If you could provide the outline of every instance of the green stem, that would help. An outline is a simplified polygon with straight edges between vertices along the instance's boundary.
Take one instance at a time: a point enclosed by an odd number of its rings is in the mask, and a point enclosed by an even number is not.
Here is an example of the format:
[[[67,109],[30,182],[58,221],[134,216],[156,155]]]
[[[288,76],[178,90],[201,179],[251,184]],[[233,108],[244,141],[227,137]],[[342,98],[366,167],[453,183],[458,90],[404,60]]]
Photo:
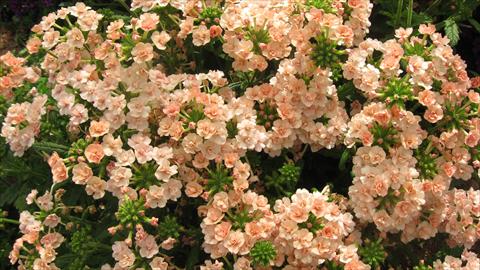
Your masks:
[[[430,9],[437,5],[437,4],[441,2],[441,0],[436,0],[426,8],[424,12],[427,13],[431,10]]]
[[[430,154],[430,153],[433,149],[433,141],[429,141],[429,144],[428,144],[426,149],[425,152],[427,155]]]
[[[116,2],[117,2],[121,5],[130,13],[131,13],[130,7],[128,6],[124,0],[116,0]]]
[[[21,223],[17,220],[15,220],[7,218],[0,218],[0,224],[5,223],[9,223],[18,225]]]
[[[233,269],[233,267],[231,263],[225,255],[223,258],[224,261],[227,265],[227,269]]]
[[[68,24],[70,27],[71,28],[75,27],[74,26],[69,18],[68,14],[66,17],[66,20]]]
[[[397,4],[397,8],[394,22],[394,28],[397,28],[399,20],[400,20],[401,13],[403,6],[403,0],[398,0]]]
[[[407,19],[407,26],[410,27],[412,23],[413,9],[413,0],[409,0],[408,8]]]

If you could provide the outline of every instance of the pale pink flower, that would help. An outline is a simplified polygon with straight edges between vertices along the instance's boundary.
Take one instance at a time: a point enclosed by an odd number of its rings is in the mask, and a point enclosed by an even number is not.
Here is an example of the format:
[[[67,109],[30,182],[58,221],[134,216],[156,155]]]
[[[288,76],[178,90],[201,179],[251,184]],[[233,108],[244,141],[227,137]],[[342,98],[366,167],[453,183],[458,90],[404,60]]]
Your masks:
[[[165,195],[165,190],[163,187],[155,186],[157,185],[154,185],[150,186],[149,191],[146,196],[146,204],[148,207],[155,208],[157,207],[161,208],[165,207],[167,200],[167,199]]]
[[[93,175],[93,172],[91,168],[85,162],[81,162],[74,166],[73,165],[72,174],[73,174],[72,179],[73,182],[78,185],[85,185],[88,181]]]
[[[103,150],[103,148],[101,144],[97,143],[93,143],[89,145],[88,145],[85,150],[85,156],[89,162],[97,164],[99,164],[103,158],[105,154]]]
[[[137,63],[142,63],[147,62],[153,59],[153,48],[152,44],[139,42],[133,49],[131,53],[134,61]]]
[[[108,134],[103,137],[102,145],[105,155],[110,156],[119,154],[122,150],[123,143],[120,137],[114,138],[112,134]]]
[[[185,193],[188,197],[192,197],[194,198],[200,196],[203,192],[203,187],[199,184],[196,182],[190,181],[192,182],[188,182],[185,187]]]
[[[117,241],[113,244],[112,248],[113,252],[112,257],[118,262],[121,267],[126,268],[127,268],[133,265],[135,261],[135,254],[129,248],[127,244],[123,241]]]
[[[226,247],[231,254],[237,254],[245,243],[245,238],[244,233],[241,233],[243,232],[236,230],[238,231],[230,231],[230,232],[224,242],[225,249]]]
[[[170,237],[160,243],[161,248],[165,250],[171,250],[174,246],[176,242],[177,244],[177,239]]]
[[[93,137],[100,137],[108,133],[109,131],[110,126],[109,122],[102,120],[98,121],[92,121],[90,124],[89,130],[89,134]]]
[[[210,42],[210,31],[206,26],[202,24],[197,28],[193,30],[192,34],[193,40],[193,44],[196,46],[202,46]]]
[[[141,257],[147,258],[151,258],[156,255],[159,251],[158,245],[156,243],[155,239],[152,235],[148,235],[143,239],[141,240],[136,242],[138,247],[140,247],[140,248],[139,252]]]
[[[149,264],[152,269],[153,270],[167,270],[168,268],[168,263],[164,261],[164,258],[162,257],[155,257]]]
[[[27,195],[26,199],[26,203],[29,205],[33,203],[35,201],[38,194],[38,191],[35,189],[34,189]]]
[[[63,161],[64,160],[58,160],[58,161],[54,163],[55,164],[51,167],[51,171],[53,176],[53,182],[56,183],[62,182],[68,179],[68,170],[66,166]]]
[[[151,38],[156,48],[160,50],[165,50],[166,48],[166,44],[170,41],[171,37],[167,32],[164,31],[160,32],[156,31],[152,34]]]
[[[83,33],[77,28],[72,28],[66,35],[67,39],[67,43],[71,46],[77,48],[81,48],[84,46],[85,40]]]
[[[234,268],[234,270],[252,270],[251,263],[248,259],[244,257],[239,257],[235,262],[233,266]]]
[[[441,106],[437,104],[434,105],[429,107],[428,107],[424,114],[424,118],[431,123],[435,123],[442,119],[443,117],[443,110]]]
[[[158,22],[159,24],[159,19],[160,19],[158,15],[154,13],[143,13],[140,17],[139,21],[138,22],[139,27],[145,31],[150,31],[156,29]]]
[[[48,31],[43,35],[43,40],[42,45],[46,50],[53,48],[58,43],[60,36],[60,32],[59,32],[52,29]]]
[[[170,163],[168,160],[164,159],[159,162],[157,162],[158,164],[158,166],[156,170],[155,175],[156,178],[165,182],[168,182],[171,176],[177,174],[177,166],[175,165],[170,165]]]
[[[421,24],[419,27],[419,32],[422,34],[428,35],[432,35],[436,30],[434,25],[432,24]]]
[[[36,202],[39,208],[45,211],[49,211],[53,209],[53,205],[54,205],[53,201],[53,197],[51,193],[48,191],[46,191],[44,195],[40,196],[36,199]]]
[[[44,223],[44,225],[49,227],[52,228],[56,227],[60,222],[61,220],[62,219],[55,214],[49,214],[45,219],[43,223]]]
[[[102,198],[105,194],[106,184],[106,182],[98,177],[94,176],[93,176],[91,177],[90,177],[86,184],[86,185],[85,189],[88,195],[91,195],[94,199],[98,199]]]
[[[56,232],[51,232],[53,233],[48,233],[43,236],[40,241],[40,242],[42,245],[51,247],[55,249],[57,249],[63,243],[65,239],[60,233]]]

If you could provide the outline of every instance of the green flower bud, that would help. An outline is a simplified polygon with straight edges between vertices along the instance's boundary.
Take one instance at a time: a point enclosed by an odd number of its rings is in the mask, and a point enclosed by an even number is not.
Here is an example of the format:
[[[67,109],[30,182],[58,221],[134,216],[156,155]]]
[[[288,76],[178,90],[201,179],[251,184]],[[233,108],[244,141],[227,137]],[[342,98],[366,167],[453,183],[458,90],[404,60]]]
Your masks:
[[[340,68],[341,69],[340,65],[340,61],[345,57],[345,51],[338,48],[339,46],[333,41],[328,38],[328,34],[329,33],[325,32],[315,38],[315,43],[312,51],[311,58],[315,63],[318,66],[325,69],[325,68],[329,67],[332,69]]]
[[[367,238],[364,245],[359,248],[358,252],[362,259],[362,261],[368,264],[374,268],[378,267],[376,266],[381,266],[385,260],[386,256],[386,253],[382,244],[381,243],[381,239],[379,239],[375,241],[369,241]]]
[[[214,194],[225,190],[225,188],[231,185],[233,181],[233,179],[229,174],[229,170],[226,168],[222,166],[217,166],[215,170],[213,170],[209,171],[208,180],[206,187],[206,188],[210,193],[210,195],[214,195]]]
[[[256,243],[253,247],[250,252],[250,256],[252,259],[253,264],[261,266],[268,266],[275,258],[277,253],[276,252],[275,246],[269,241],[264,240]]]
[[[431,266],[427,265],[422,261],[421,261],[419,265],[414,267],[413,270],[431,270],[432,268]]]
[[[405,102],[408,101],[414,100],[413,90],[411,84],[407,81],[407,77],[399,79],[395,79],[389,80],[387,84],[383,89],[383,90],[380,94],[381,99],[386,102],[386,104],[390,106],[397,105],[402,108],[405,108]]]
[[[143,215],[145,211],[144,202],[141,200],[134,200],[126,199],[119,207],[119,209],[116,215],[121,224],[126,225],[141,223],[141,222],[145,221],[145,216]]]
[[[213,6],[211,7],[207,7],[204,9],[202,11],[198,17],[204,20],[209,19],[210,21],[214,21],[216,18],[220,18],[222,14],[222,10],[218,7],[217,6]]]
[[[83,255],[88,250],[86,247],[88,244],[94,241],[91,235],[89,234],[90,230],[84,227],[80,229],[75,231],[72,236],[69,244],[72,251],[74,253],[78,255]]]
[[[180,231],[181,227],[174,216],[166,216],[163,221],[159,223],[158,230],[158,234],[162,239],[166,239],[170,237],[177,239],[180,235],[179,231]]]
[[[285,163],[279,170],[280,173],[286,182],[292,182],[296,183],[300,176],[301,170],[301,168],[292,163]]]
[[[304,4],[308,7],[313,7],[315,8],[324,10],[324,12],[329,13],[334,13],[335,11],[335,10],[332,6],[332,0],[307,0]]]

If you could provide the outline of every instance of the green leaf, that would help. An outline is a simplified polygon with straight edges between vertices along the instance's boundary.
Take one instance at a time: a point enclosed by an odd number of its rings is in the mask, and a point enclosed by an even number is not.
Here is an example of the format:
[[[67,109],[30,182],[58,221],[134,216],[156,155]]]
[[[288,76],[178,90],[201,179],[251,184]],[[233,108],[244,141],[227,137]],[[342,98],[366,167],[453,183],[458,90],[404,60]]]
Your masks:
[[[416,26],[415,27],[423,23],[433,22],[434,20],[429,14],[422,12],[418,13],[413,13],[412,24],[412,26]]]
[[[28,175],[31,171],[31,169],[22,159],[13,157],[9,155],[1,160],[0,169],[0,177],[13,176],[18,180],[25,180],[28,176]]]
[[[200,254],[200,250],[199,246],[195,245],[190,251],[187,259],[185,268],[188,270],[193,269],[194,269],[194,267],[200,260],[199,256]]]
[[[346,164],[349,159],[350,161],[351,155],[352,157],[351,149],[348,148],[343,151],[343,152],[340,159],[339,166],[338,166],[341,171],[345,171],[346,169]]]
[[[62,153],[66,153],[69,149],[69,147],[62,145],[50,142],[35,142],[32,146],[33,149],[40,151],[44,151],[49,153],[53,152],[57,152],[60,154]]]
[[[21,181],[17,180],[12,183],[8,187],[4,189],[3,185],[1,186],[0,187],[2,187],[2,191],[0,194],[0,207],[3,207],[4,205],[11,204],[15,201],[16,197],[20,195],[20,193],[22,185]]]
[[[444,21],[445,25],[444,27],[446,35],[450,40],[450,44],[451,46],[455,46],[458,43],[459,39],[459,28],[455,21],[451,18],[449,18]]]
[[[473,18],[472,18],[468,20],[473,27],[478,31],[476,32],[480,32],[480,23]]]

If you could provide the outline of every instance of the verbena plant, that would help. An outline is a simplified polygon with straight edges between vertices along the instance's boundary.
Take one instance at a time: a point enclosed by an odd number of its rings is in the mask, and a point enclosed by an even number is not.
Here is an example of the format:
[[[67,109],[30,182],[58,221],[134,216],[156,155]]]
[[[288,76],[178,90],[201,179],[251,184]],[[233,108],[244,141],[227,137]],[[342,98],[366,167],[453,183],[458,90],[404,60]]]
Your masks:
[[[369,31],[379,27],[369,21],[373,6],[368,0],[232,1],[134,0],[131,4],[122,1],[63,4],[35,25],[23,51],[0,55],[0,117],[1,125],[0,174],[0,197],[2,236],[0,255],[8,259],[8,265],[22,269],[389,269],[477,269],[480,208],[479,173],[480,122],[478,112],[480,79],[468,77],[466,64],[450,47],[458,41],[454,26],[467,21],[474,26],[471,14],[477,3],[457,0],[456,13],[444,12],[441,1],[432,1],[427,9],[410,1],[381,1],[379,14],[387,17],[384,40],[369,39]]]

